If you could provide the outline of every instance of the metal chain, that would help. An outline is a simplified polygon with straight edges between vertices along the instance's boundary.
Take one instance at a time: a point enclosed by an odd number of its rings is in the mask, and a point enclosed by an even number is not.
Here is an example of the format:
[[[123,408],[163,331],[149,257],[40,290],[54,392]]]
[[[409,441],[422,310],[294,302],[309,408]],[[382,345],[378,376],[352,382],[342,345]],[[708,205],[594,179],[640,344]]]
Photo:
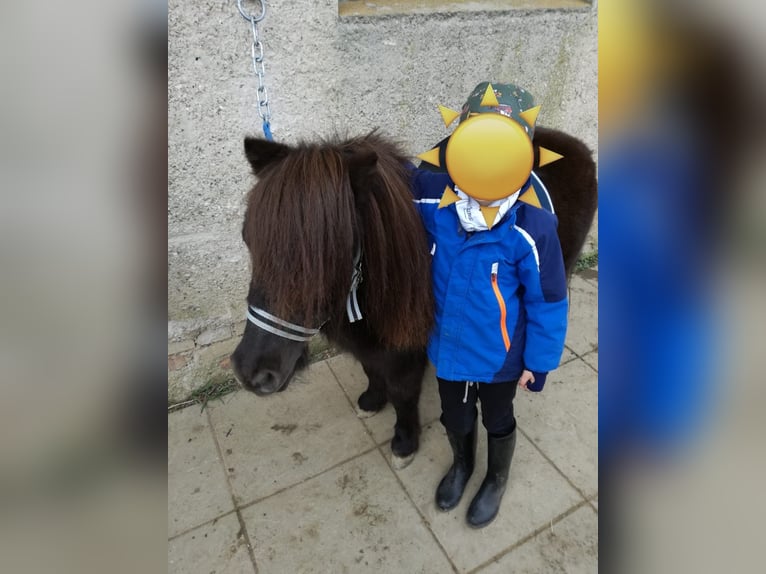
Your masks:
[[[264,79],[265,75],[264,58],[264,52],[263,45],[259,37],[259,33],[257,23],[264,19],[266,12],[266,0],[258,0],[256,3],[260,5],[260,14],[256,16],[247,12],[243,6],[243,0],[237,0],[238,9],[243,18],[251,24],[252,35],[251,54],[254,74],[256,75],[258,84],[257,91],[257,107],[258,113],[263,123],[264,136],[271,141],[273,138],[270,125],[271,116],[270,103]]]

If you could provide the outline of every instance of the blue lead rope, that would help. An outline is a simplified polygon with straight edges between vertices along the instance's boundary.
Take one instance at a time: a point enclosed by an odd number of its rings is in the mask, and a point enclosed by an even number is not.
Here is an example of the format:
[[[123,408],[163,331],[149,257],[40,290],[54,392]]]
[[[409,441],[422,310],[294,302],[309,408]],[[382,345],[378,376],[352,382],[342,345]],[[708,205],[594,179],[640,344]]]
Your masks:
[[[265,138],[270,141],[273,141],[273,135],[271,131],[270,121],[264,121],[263,124],[263,130]]]

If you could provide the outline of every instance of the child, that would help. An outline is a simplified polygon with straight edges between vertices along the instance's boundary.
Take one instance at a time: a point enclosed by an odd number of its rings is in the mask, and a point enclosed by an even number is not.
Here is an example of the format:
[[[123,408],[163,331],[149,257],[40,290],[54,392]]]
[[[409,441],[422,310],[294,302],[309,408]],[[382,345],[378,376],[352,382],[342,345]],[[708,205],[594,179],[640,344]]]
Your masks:
[[[496,517],[505,490],[516,439],[513,405],[517,385],[529,391],[541,392],[548,372],[558,367],[565,340],[568,304],[564,263],[556,231],[557,220],[554,214],[539,207],[540,182],[531,172],[536,156],[541,166],[562,157],[543,148],[533,149],[532,138],[538,107],[533,107],[532,96],[518,86],[482,83],[476,87],[460,113],[439,107],[447,126],[460,115],[460,123],[451,137],[419,158],[445,171],[413,170],[413,194],[430,240],[436,309],[434,326],[427,352],[436,369],[442,408],[442,420],[455,460],[435,491],[438,508],[448,511],[457,505],[474,468],[477,433],[477,399],[481,399],[482,421],[488,433],[488,465],[486,477],[468,509],[467,520],[472,527],[484,527]]]

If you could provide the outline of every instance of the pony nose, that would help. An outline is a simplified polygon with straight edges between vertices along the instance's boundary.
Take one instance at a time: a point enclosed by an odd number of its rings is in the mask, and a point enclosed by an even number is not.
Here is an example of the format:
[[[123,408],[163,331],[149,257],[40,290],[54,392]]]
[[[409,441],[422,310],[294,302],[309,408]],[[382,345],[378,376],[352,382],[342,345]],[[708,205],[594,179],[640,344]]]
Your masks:
[[[279,390],[278,385],[280,379],[279,374],[275,371],[264,369],[256,372],[249,384],[250,388],[255,394],[260,396],[267,395]]]
[[[235,378],[243,387],[247,387],[245,382],[246,380],[240,367],[239,355],[236,352],[231,355],[229,359],[231,368]]]

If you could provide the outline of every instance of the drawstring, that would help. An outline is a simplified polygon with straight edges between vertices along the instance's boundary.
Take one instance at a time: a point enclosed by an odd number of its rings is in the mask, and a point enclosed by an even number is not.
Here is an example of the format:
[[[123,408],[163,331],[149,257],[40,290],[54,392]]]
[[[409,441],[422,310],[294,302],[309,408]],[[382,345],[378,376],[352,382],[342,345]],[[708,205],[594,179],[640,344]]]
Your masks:
[[[473,383],[474,382],[466,381],[465,393],[463,399],[462,403],[467,403],[468,392],[469,388]]]

